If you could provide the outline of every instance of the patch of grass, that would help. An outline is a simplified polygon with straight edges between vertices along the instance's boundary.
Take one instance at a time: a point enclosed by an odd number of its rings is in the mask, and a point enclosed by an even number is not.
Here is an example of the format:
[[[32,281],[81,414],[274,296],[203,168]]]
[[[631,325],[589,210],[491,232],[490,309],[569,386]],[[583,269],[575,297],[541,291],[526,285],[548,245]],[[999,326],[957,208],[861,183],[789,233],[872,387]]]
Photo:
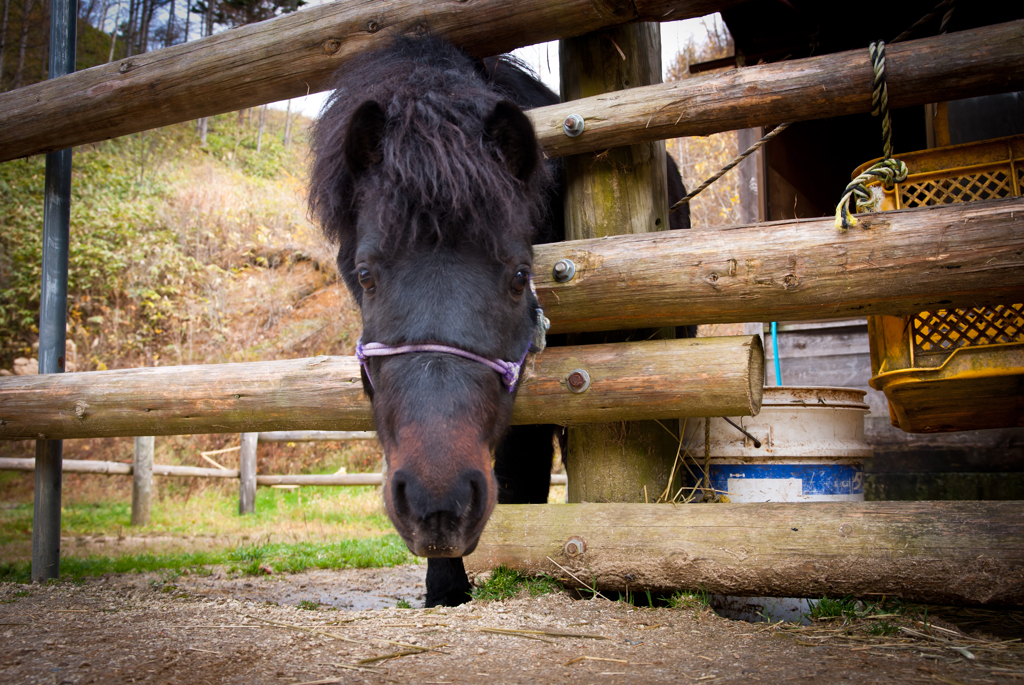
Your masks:
[[[375,536],[394,530],[381,506],[379,492],[373,487],[330,488],[313,486],[295,492],[261,487],[257,492],[256,511],[252,515],[238,516],[237,493],[214,489],[206,490],[187,499],[169,496],[154,502],[150,525],[130,528],[130,500],[85,503],[67,502],[61,508],[61,535],[68,537],[96,535],[156,534],[237,536],[242,535],[258,536],[269,530],[294,530],[304,536],[310,532],[332,538]],[[0,509],[0,546],[31,541],[33,505],[28,501]],[[162,487],[176,486],[172,482]]]
[[[675,591],[668,599],[668,606],[677,609],[691,609],[697,611],[702,610],[710,606],[711,595],[701,587],[696,590],[692,591]]]
[[[301,600],[298,605],[299,608],[304,610],[315,611],[320,607],[320,604],[317,602],[309,600]]]
[[[525,589],[532,597],[563,591],[561,584],[556,580],[548,576],[528,576],[505,566],[499,566],[493,570],[486,582],[472,591],[473,598],[480,601],[501,600],[513,597]]]
[[[378,568],[418,562],[397,535],[392,535],[324,543],[259,543],[229,550],[209,551],[159,555],[149,554],[134,554],[115,557],[93,556],[84,558],[66,557],[61,559],[60,575],[62,579],[76,581],[89,577],[101,576],[110,573],[136,573],[167,571],[174,575],[185,572],[209,573],[209,566],[225,566],[230,570],[253,574],[260,573],[260,567],[264,566],[276,572],[296,573],[309,568],[331,569],[336,568]],[[0,582],[28,583],[30,576],[30,561],[0,564]]]
[[[899,633],[900,629],[899,625],[892,623],[887,620],[879,620],[872,623],[867,630],[868,634],[875,636],[883,636],[887,637],[895,635]]]
[[[408,601],[404,599],[399,599],[396,604],[396,608],[403,609],[411,609],[412,607]]]
[[[850,597],[840,599],[823,598],[812,604],[810,613],[807,616],[812,620],[823,620],[835,618],[844,618],[853,620],[859,617],[858,606],[858,602]]]

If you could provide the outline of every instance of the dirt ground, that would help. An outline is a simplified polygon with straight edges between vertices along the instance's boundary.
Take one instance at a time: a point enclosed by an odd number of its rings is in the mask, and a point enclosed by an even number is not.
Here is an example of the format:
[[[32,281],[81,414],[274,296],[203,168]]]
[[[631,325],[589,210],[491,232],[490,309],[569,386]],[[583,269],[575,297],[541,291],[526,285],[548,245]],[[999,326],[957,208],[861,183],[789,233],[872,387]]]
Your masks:
[[[1020,683],[1024,680],[1024,652],[1019,639],[1024,627],[1019,614],[1007,614],[1007,626],[1018,626],[1017,636],[991,635],[934,617],[918,637],[907,634],[873,638],[845,637],[836,623],[824,627],[776,626],[729,621],[706,609],[643,609],[601,598],[581,600],[558,594],[470,604],[452,609],[394,608],[399,598],[421,607],[425,565],[387,569],[320,571],[266,578],[187,575],[174,578],[157,574],[110,576],[78,584],[0,585],[0,683],[273,683],[281,685],[343,683],[566,683],[685,682]],[[322,605],[313,611],[296,606],[304,600]]]

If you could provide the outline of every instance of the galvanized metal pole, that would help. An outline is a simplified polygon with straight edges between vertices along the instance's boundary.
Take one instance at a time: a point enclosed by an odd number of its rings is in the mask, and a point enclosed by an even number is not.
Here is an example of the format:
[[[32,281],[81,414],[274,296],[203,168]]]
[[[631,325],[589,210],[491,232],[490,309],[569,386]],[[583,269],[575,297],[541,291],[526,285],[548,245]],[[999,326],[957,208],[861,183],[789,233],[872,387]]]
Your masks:
[[[65,366],[68,256],[72,159],[72,149],[47,154],[46,163],[41,291],[39,333],[39,373],[61,373]],[[39,440],[36,446],[32,563],[31,578],[35,583],[59,577],[62,440]],[[55,78],[74,72],[77,17],[77,0],[51,0],[51,19],[49,77]]]

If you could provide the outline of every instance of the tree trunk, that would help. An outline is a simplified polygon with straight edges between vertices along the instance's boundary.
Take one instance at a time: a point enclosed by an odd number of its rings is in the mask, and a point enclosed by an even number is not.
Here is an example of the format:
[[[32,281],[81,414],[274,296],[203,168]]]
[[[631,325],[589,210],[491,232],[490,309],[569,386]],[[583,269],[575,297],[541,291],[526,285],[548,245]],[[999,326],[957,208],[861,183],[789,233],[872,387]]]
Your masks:
[[[8,25],[10,0],[3,0],[3,5],[2,20],[0,20],[0,92],[3,92],[3,83],[2,85],[4,57],[6,48],[6,37]]]
[[[286,150],[289,148],[290,144],[292,123],[290,110],[292,101],[289,99],[287,104],[285,125],[283,141],[283,145]]]
[[[18,60],[11,88],[13,90],[20,88],[23,80],[24,66],[26,54],[29,28],[29,15],[33,4],[33,0],[24,0],[22,12],[20,37],[19,44]]]
[[[257,142],[257,153],[261,153],[262,139],[265,129],[265,122],[267,105],[263,104],[260,110],[259,126]]]
[[[107,62],[112,61],[115,51],[116,39],[119,28],[120,11],[122,4],[122,0],[118,0],[116,7],[114,19],[114,24],[111,33],[109,54]]]
[[[175,0],[171,0],[170,9],[169,7],[167,25],[165,31],[165,40],[164,47],[169,47],[173,44],[174,32],[174,22],[176,5]]]

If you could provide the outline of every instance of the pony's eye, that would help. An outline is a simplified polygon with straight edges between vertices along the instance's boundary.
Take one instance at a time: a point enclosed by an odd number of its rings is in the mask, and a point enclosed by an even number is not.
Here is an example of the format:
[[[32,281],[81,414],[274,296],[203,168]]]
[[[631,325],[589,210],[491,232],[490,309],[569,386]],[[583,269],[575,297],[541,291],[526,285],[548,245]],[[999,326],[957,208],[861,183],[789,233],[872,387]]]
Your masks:
[[[530,275],[526,269],[519,269],[516,273],[511,282],[510,287],[514,296],[516,297],[520,297],[529,283]]]
[[[373,293],[376,289],[376,282],[367,265],[361,264],[357,266],[357,278],[360,285],[366,293]]]

